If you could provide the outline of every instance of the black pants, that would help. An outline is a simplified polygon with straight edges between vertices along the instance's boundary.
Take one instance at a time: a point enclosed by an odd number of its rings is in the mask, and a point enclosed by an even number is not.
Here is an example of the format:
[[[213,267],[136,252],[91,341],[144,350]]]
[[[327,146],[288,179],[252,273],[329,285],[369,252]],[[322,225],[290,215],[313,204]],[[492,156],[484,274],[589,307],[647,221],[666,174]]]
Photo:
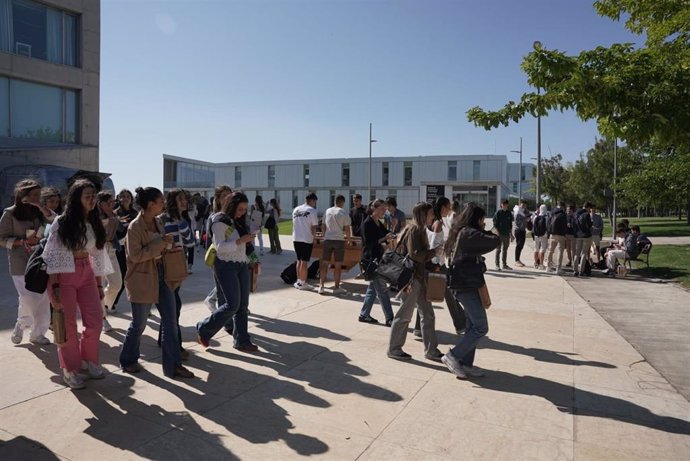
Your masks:
[[[124,281],[126,273],[127,268],[126,263],[126,255],[124,247],[116,251],[116,255],[123,282],[119,292],[117,296],[114,301],[112,306],[108,306],[112,309],[114,309],[118,302],[125,288]],[[117,270],[116,267],[112,269]]]
[[[450,290],[447,287],[444,296],[456,332],[465,329],[466,319],[464,311],[461,305],[457,301]],[[420,315],[417,310],[416,319],[414,330],[421,331]]]
[[[516,242],[515,257],[516,262],[520,260],[521,253],[525,243],[526,235],[526,230],[522,230],[516,229],[514,233]]]

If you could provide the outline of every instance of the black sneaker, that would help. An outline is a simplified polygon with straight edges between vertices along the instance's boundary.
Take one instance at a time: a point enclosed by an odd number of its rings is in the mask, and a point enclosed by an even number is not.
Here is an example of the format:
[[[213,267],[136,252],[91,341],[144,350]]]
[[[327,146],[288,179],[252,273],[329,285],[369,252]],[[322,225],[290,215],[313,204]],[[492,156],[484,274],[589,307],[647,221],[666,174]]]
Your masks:
[[[411,355],[406,353],[402,351],[401,351],[394,353],[388,352],[387,355],[389,358],[397,360],[402,360],[406,361],[407,360],[411,360]]]
[[[579,277],[580,273],[579,275],[579,272],[575,271],[574,273],[574,277]]]
[[[359,316],[358,319],[359,322],[366,323],[376,324],[379,323],[376,319],[370,316],[365,317]]]
[[[393,319],[388,319],[390,320],[386,320],[385,324],[387,327],[391,327],[393,322]]]

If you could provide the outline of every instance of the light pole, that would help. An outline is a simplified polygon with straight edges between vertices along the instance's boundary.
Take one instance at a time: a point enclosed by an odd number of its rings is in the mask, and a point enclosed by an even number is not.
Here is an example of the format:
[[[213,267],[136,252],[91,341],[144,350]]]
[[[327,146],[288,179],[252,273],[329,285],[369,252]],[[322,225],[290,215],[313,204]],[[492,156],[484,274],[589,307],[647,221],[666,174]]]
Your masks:
[[[613,183],[613,206],[612,217],[613,233],[612,237],[614,240],[616,236],[617,214],[617,195],[616,191],[617,173],[617,136],[614,140],[614,160]]]
[[[540,191],[541,193],[541,118],[538,112],[537,119],[537,166],[536,189],[536,205],[539,206],[541,198]],[[539,41],[535,41],[533,44],[534,49],[537,51],[541,50],[543,44]],[[537,91],[538,97],[540,94],[540,89],[541,88],[537,87]]]
[[[517,153],[519,153],[519,170],[518,174],[519,186],[519,199],[522,200],[522,137],[520,137],[520,147],[519,151],[515,150],[511,150],[510,152]]]
[[[372,199],[372,143],[377,142],[377,140],[373,139],[372,138],[372,123],[370,123],[369,144],[369,187],[368,191],[369,195],[369,201],[373,200]]]

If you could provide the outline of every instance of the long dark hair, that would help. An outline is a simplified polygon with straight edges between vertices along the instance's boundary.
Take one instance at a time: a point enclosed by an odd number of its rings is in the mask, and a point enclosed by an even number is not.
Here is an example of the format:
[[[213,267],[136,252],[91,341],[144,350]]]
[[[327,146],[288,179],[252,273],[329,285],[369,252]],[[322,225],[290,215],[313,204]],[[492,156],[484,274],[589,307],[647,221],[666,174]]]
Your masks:
[[[279,217],[282,213],[282,210],[279,205],[277,200],[275,198],[271,198],[273,199],[270,199],[269,203],[272,208],[278,211],[278,212]]]
[[[473,202],[468,202],[462,212],[456,217],[449,234],[449,236],[444,248],[446,254],[450,255],[452,252],[458,235],[461,230],[466,227],[469,227],[481,230],[480,222],[486,215],[485,210],[477,204]]]
[[[263,213],[265,212],[265,205],[262,196],[258,195],[255,198],[255,205],[256,209],[257,209]]]
[[[85,179],[78,179],[73,184],[68,191],[64,213],[59,218],[59,224],[58,235],[63,244],[71,251],[80,251],[85,247],[87,242],[86,232],[86,223],[90,223],[96,237],[96,248],[101,249],[105,246],[106,238],[105,230],[99,216],[99,211],[95,206],[93,210],[86,212],[81,201],[82,195],[85,190],[91,188],[96,192],[96,188],[93,183]]]
[[[98,192],[96,202],[97,200],[97,208],[99,212],[99,217],[101,220],[109,217],[104,213],[100,207],[104,203],[108,202],[113,197],[113,193],[109,190],[106,190]]]
[[[442,220],[442,209],[447,206],[450,206],[450,200],[444,196],[436,198],[433,202],[433,209],[435,220]]]
[[[134,197],[130,190],[124,188],[123,187],[118,194],[118,200],[119,202],[119,197],[123,195],[124,194],[128,194],[130,199],[129,209],[132,209],[134,206]],[[124,209],[121,202],[120,202],[118,206]],[[127,211],[129,210],[124,210]]]
[[[41,189],[41,185],[37,181],[30,179],[25,179],[20,181],[16,184],[14,189],[15,203],[15,208],[12,213],[15,219],[22,221],[31,221],[38,220],[43,223],[46,220],[42,212],[37,208],[31,205],[25,204],[23,201],[34,189]]]
[[[186,194],[184,190],[177,188],[168,192],[166,196],[166,202],[165,209],[170,218],[178,221],[183,219],[182,212],[187,210],[180,210],[177,203],[177,197],[181,194]]]
[[[222,204],[220,199],[224,192],[228,192],[232,193],[233,191],[231,187],[227,185],[221,185],[216,187],[214,191],[213,202],[213,212],[216,213],[221,211]]]
[[[244,193],[240,192],[234,192],[232,195],[225,208],[222,212],[236,224],[246,229],[246,212],[242,217],[238,218],[235,217],[236,210],[240,203],[249,203],[248,197]]]

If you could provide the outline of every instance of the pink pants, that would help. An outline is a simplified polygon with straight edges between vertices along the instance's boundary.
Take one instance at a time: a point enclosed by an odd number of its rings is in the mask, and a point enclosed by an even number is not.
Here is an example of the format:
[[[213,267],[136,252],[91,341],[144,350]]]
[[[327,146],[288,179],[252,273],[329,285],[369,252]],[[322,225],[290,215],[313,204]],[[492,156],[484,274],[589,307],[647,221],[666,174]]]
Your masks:
[[[67,342],[58,346],[58,354],[61,367],[70,372],[80,369],[82,359],[99,365],[99,339],[101,334],[103,313],[96,280],[88,258],[75,259],[75,273],[59,273],[60,296],[64,312]],[[78,336],[76,315],[77,305],[80,311],[84,328],[80,340]]]

